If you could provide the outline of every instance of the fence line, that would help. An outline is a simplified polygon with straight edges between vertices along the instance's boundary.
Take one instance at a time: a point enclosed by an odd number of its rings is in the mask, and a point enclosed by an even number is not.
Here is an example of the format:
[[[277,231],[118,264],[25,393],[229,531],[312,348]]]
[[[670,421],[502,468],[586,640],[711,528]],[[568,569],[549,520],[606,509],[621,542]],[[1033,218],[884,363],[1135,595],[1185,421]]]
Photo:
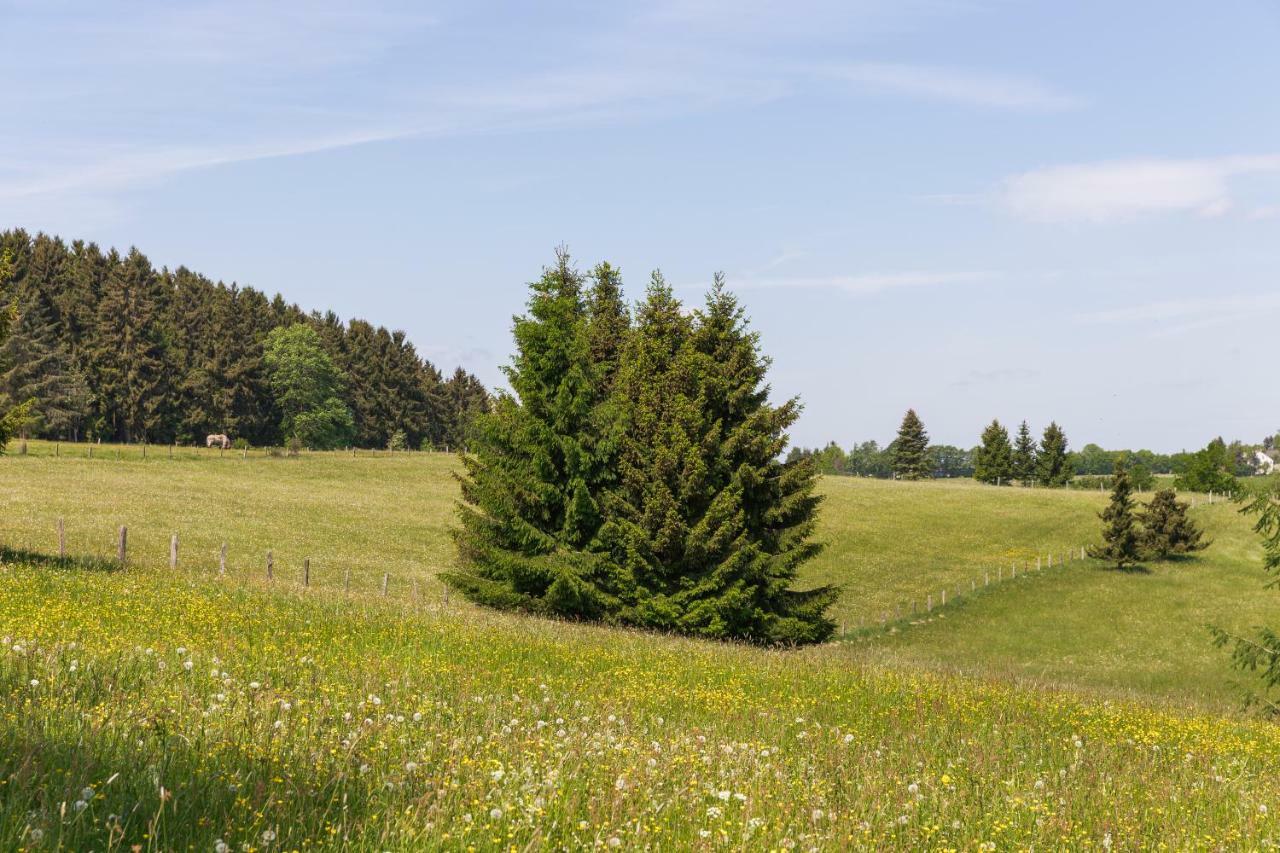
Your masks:
[[[892,615],[888,609],[881,612],[878,624],[883,631],[892,622],[913,621],[923,611],[926,617],[934,611],[936,602],[938,608],[946,607],[949,597],[953,606],[965,597],[962,579],[939,589],[935,600],[935,592],[927,592],[923,602],[915,599],[897,602]],[[1036,555],[1034,573],[1038,575],[1055,568],[1055,555],[1058,569],[1065,568],[1069,562],[1088,560],[1087,548],[1079,545],[1056,554],[1052,551]],[[128,526],[122,525],[118,528],[115,565],[122,570],[130,567]],[[68,553],[65,518],[59,516],[55,522],[58,561],[63,562],[74,560]],[[169,541],[168,567],[176,572],[181,564],[179,531],[173,531]],[[992,580],[989,568],[982,568],[980,586],[976,575],[969,577],[969,597],[990,589]],[[1019,564],[1014,560],[1006,577],[1003,563],[997,563],[995,585],[1017,580]],[[228,543],[224,541],[218,550],[217,577],[225,577],[228,572]],[[265,550],[265,580],[270,584],[275,582],[275,552],[271,548]],[[304,556],[301,565],[301,589],[306,590],[311,587],[311,556]],[[410,601],[420,602],[418,576],[409,576]],[[391,572],[384,572],[381,577],[380,597],[390,596]],[[351,569],[344,566],[342,588],[344,594],[351,594]],[[448,585],[442,582],[442,602],[449,605],[450,593]],[[1023,575],[1027,577],[1033,570],[1029,558],[1023,567]],[[856,630],[861,631],[865,628],[861,616],[856,623]],[[100,564],[106,561],[99,558],[84,558]],[[848,634],[844,623],[840,625],[840,634]],[[407,588],[397,584],[397,589]]]
[[[54,523],[57,546],[57,562],[70,565],[78,563],[95,567],[107,567],[124,570],[151,562],[135,560],[130,548],[129,527],[121,524],[116,530],[114,559],[104,556],[100,550],[97,555],[72,556],[68,549],[65,517],[57,517]],[[418,576],[409,575],[405,584],[398,579],[393,584],[391,572],[383,572],[379,586],[372,590],[357,590],[355,595],[366,596],[376,594],[380,597],[401,599],[404,595],[395,593],[407,592],[407,600],[416,605],[423,601]],[[179,532],[175,531],[170,534],[167,565],[175,573],[184,568],[181,549]],[[301,562],[298,586],[292,588],[304,591],[312,588],[312,557],[304,556]],[[263,577],[268,584],[274,585],[276,580],[276,555],[274,549],[266,549]],[[224,578],[228,575],[228,543],[223,541],[217,551],[217,568],[215,577]],[[348,596],[352,595],[351,572],[350,566],[343,566],[341,591]],[[13,553],[38,557],[40,552],[18,547]],[[450,599],[448,585],[442,583],[442,603],[448,606]],[[242,582],[252,577],[252,572],[246,572],[241,578]],[[153,566],[158,570],[165,563],[157,559]]]
[[[937,609],[945,608],[949,599],[954,606],[965,598],[964,583],[962,579],[955,582],[954,586],[948,584],[936,592],[927,592],[922,602],[915,600],[910,601],[910,622],[917,621],[915,617],[922,612],[926,619]],[[1059,553],[1037,554],[1033,573],[1038,575],[1055,568],[1055,555],[1057,559],[1056,568],[1063,569],[1070,563],[1089,559],[1086,546],[1071,547]],[[969,576],[969,597],[987,590],[993,585],[989,569],[983,568],[980,585],[978,576]],[[888,610],[882,610],[878,621],[880,630],[887,630],[893,622],[903,622],[904,607],[900,602],[892,613]],[[1003,562],[996,565],[997,575],[994,584],[998,586],[1017,579],[1019,564],[1015,561],[1010,564],[1010,572],[1005,574]],[[1023,577],[1030,576],[1033,572],[1031,563],[1028,559],[1023,566]],[[855,631],[862,632],[866,629],[860,617],[855,624]],[[842,623],[840,627],[840,635],[848,634],[847,625]],[[923,612],[919,609],[923,604]]]

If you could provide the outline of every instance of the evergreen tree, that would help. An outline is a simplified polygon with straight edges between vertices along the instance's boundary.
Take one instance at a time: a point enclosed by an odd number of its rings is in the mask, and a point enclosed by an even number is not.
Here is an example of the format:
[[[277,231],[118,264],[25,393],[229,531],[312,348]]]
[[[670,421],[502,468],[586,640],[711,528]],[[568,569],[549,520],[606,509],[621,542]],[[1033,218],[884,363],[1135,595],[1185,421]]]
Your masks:
[[[1063,430],[1054,421],[1044,431],[1039,450],[1036,455],[1035,478],[1040,484],[1050,487],[1064,486],[1072,477],[1067,439]]]
[[[893,471],[900,479],[913,480],[923,479],[930,476],[929,463],[927,455],[928,437],[923,424],[913,409],[909,409],[904,416],[894,444],[893,461]]]
[[[1014,452],[1010,442],[1007,430],[996,419],[982,432],[981,443],[974,456],[974,478],[980,482],[1009,485],[1014,473]]]
[[[1159,559],[1165,559],[1172,555],[1188,554],[1207,548],[1210,542],[1203,540],[1203,532],[1187,515],[1190,504],[1178,501],[1174,489],[1164,489],[1156,491],[1147,507],[1137,516],[1143,528],[1141,543],[1144,552]]]
[[[614,375],[631,326],[631,319],[622,295],[620,272],[607,262],[602,262],[591,272],[592,286],[586,300],[590,356],[596,368],[602,393],[607,393],[612,387]]]
[[[12,407],[30,400],[29,418],[21,426],[22,437],[27,438],[33,430],[43,428],[55,436],[64,437],[79,425],[87,413],[89,397],[84,377],[74,366],[59,342],[49,306],[40,292],[25,286],[19,289],[10,307],[8,333],[0,349],[0,399]]]
[[[832,586],[803,591],[792,590],[799,566],[820,550],[811,540],[818,504],[815,471],[809,459],[778,462],[786,443],[785,431],[799,413],[798,400],[770,407],[765,379],[769,362],[760,352],[758,335],[748,330],[744,312],[718,275],[704,307],[689,319],[659,276],[654,278],[619,373],[617,398],[623,410],[622,483],[611,495],[610,520],[602,533],[626,581],[635,585],[617,619],[625,623],[716,638],[736,638],[771,644],[813,643],[829,636],[835,625],[824,615],[837,593]]]
[[[1036,444],[1026,419],[1020,424],[1013,451],[1013,476],[1024,486],[1030,484],[1036,475]]]
[[[1134,502],[1132,498],[1132,489],[1126,468],[1118,463],[1115,468],[1113,489],[1108,507],[1098,515],[1104,521],[1102,546],[1090,546],[1088,552],[1091,557],[1111,562],[1120,569],[1136,564],[1141,557],[1140,534],[1134,513]]]
[[[1257,627],[1251,636],[1245,636],[1217,627],[1210,627],[1216,647],[1232,646],[1232,664],[1240,670],[1258,674],[1263,685],[1261,693],[1248,695],[1248,704],[1260,706],[1268,716],[1280,717],[1280,702],[1268,694],[1280,685],[1280,633],[1272,627]],[[1267,488],[1262,490],[1240,511],[1258,516],[1253,530],[1262,537],[1264,572],[1270,576],[1264,585],[1264,589],[1280,588],[1280,484],[1273,483]]]
[[[444,427],[442,433],[434,439],[435,443],[442,444],[447,448],[466,450],[469,446],[469,437],[473,420],[490,410],[490,396],[479,379],[459,366],[450,378],[443,383],[442,394],[444,412],[442,416]]]
[[[470,454],[463,456],[461,526],[454,534],[459,553],[460,570],[443,577],[474,601],[494,606],[569,616],[599,618],[618,608],[611,568],[601,555],[596,539],[603,518],[600,503],[605,489],[614,481],[613,448],[600,440],[601,407],[606,404],[592,360],[581,274],[572,265],[566,249],[559,249],[555,263],[532,286],[526,313],[514,319],[515,356],[506,371],[512,394],[499,394],[491,412],[475,416],[470,433]]]
[[[166,417],[171,409],[171,381],[173,372],[168,361],[167,340],[161,320],[164,307],[160,280],[145,257],[135,249],[123,260],[113,258],[112,268],[99,304],[91,357],[97,366],[99,383],[96,396],[111,437],[118,437],[126,442],[165,439]]]

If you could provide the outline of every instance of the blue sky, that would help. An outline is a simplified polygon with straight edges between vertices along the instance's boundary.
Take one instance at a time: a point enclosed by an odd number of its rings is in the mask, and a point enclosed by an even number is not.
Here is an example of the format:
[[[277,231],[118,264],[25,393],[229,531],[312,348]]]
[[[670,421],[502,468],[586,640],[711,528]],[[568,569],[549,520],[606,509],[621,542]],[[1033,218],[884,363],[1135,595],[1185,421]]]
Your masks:
[[[1257,440],[1280,427],[1280,108],[1280,5],[1261,2],[787,2],[684,0],[650,3],[84,3],[0,0],[6,90],[0,147],[0,224],[143,249],[153,259],[404,330],[443,369],[460,363],[494,384],[510,351],[509,318],[523,307],[524,287],[563,241],[585,267],[605,258],[619,265],[635,298],[656,266],[693,301],[717,269],[743,297],[774,361],[774,393],[802,396],[806,410],[792,437],[802,445],[890,438],[905,407],[916,406],[936,440],[970,446],[989,419],[1063,424],[1073,445],[1198,447],[1215,434]]]

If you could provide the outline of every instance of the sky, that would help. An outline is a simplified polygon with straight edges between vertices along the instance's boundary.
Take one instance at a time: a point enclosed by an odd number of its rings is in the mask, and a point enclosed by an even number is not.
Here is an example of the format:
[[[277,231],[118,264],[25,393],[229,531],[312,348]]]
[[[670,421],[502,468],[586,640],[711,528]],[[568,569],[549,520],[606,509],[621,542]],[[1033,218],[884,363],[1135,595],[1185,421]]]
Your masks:
[[[1073,446],[1197,448],[1215,435],[1256,441],[1280,428],[1280,101],[1280,5],[1273,2],[1013,2],[1009,0],[660,0],[656,2],[120,2],[0,1],[5,47],[0,53],[0,224],[144,251],[157,266],[183,266],[312,307],[405,330],[423,355],[448,372],[458,363],[495,386],[511,353],[510,321],[524,306],[526,286],[564,243],[584,269],[606,259],[621,267],[629,298],[639,298],[654,268],[695,304],[717,270],[742,298],[770,357],[774,398],[800,395],[805,409],[791,436],[801,446],[891,439],[905,409],[916,407],[935,441],[972,447],[986,422],[1062,423]]]

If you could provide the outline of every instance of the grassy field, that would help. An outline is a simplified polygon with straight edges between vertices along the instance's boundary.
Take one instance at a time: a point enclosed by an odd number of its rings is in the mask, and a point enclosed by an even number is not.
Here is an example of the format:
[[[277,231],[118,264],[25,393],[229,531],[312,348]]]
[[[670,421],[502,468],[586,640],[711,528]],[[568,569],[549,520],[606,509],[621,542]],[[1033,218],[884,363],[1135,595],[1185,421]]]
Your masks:
[[[1084,560],[1026,575],[1027,562],[1089,542],[1103,498],[1093,493],[1005,490],[958,482],[914,484],[828,479],[821,534],[829,546],[805,577],[844,585],[838,619],[877,626],[881,615],[947,587],[965,593],[930,614],[848,634],[843,642],[801,652],[765,651],[503,616],[444,599],[433,575],[451,561],[452,456],[312,454],[293,459],[203,451],[158,452],[70,449],[32,443],[26,455],[0,457],[0,544],[11,549],[0,583],[0,847],[42,849],[294,849],[343,846],[361,849],[589,847],[1009,849],[1075,847],[1258,847],[1278,837],[1280,729],[1228,713],[1239,697],[1224,655],[1209,645],[1204,622],[1240,627],[1271,619],[1255,540],[1232,506],[1196,507],[1216,543],[1202,558],[1121,575]],[[129,525],[130,570],[121,572],[52,565],[56,518],[65,517],[70,552],[110,558],[118,524]],[[969,596],[968,581],[1016,562],[1024,574]],[[167,569],[169,534],[181,532],[180,570]],[[229,543],[229,577],[217,578],[217,548]],[[313,589],[300,590],[302,558],[312,559]],[[276,580],[264,581],[265,551],[274,550]],[[392,577],[390,596],[378,594],[383,573]]]

